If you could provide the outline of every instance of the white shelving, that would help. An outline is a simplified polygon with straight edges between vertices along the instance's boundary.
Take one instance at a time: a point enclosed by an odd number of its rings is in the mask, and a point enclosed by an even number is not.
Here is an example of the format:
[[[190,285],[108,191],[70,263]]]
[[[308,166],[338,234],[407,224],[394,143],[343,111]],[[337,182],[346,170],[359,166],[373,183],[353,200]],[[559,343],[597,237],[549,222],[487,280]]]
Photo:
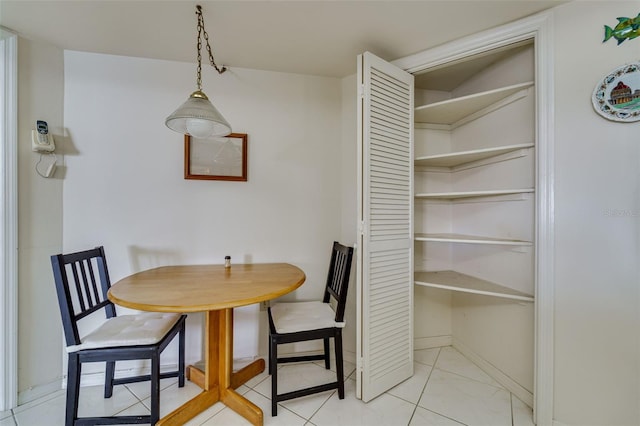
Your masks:
[[[535,189],[529,188],[525,188],[521,189],[492,190],[476,191],[464,191],[456,192],[434,193],[424,193],[416,194],[414,198],[418,199],[450,200],[458,199],[473,198],[494,196],[527,193],[533,193]]]
[[[456,98],[421,106],[415,108],[414,115],[415,122],[422,123],[452,125],[461,120],[473,114],[494,106],[508,97],[533,86],[533,82],[526,82],[497,89]]]
[[[534,297],[498,284],[468,275],[453,271],[433,271],[429,272],[423,271],[414,273],[415,284],[423,286],[483,295],[529,302],[534,302]]]
[[[416,98],[419,104],[414,110],[415,147],[414,170],[414,276],[415,304],[423,308],[423,313],[416,309],[416,336],[427,344],[449,334],[454,342],[466,347],[476,358],[495,369],[497,378],[509,377],[504,382],[531,398],[534,370],[529,349],[535,347],[531,332],[535,315],[536,263],[537,159],[536,128],[535,50],[531,42],[521,48],[508,47],[503,57],[460,79],[454,80],[456,65],[443,65],[442,70],[426,71],[416,81]],[[477,65],[474,58],[463,62],[460,66]]]
[[[455,167],[475,161],[483,160],[522,149],[530,148],[534,146],[533,142],[525,144],[518,144],[474,150],[434,155],[419,157],[415,159],[415,165],[425,167]]]
[[[504,245],[513,246],[532,246],[532,242],[528,241],[479,236],[449,233],[427,234],[420,233],[414,235],[415,241],[436,242],[461,243],[474,244]]]
[[[417,107],[414,114],[416,123],[427,123],[431,125],[444,125],[447,130],[451,131],[485,115],[495,113],[500,109],[528,95],[532,81],[521,83]],[[513,160],[529,155],[529,149],[535,148],[533,143],[521,143],[417,157],[413,164],[418,168],[435,168],[455,174],[471,167],[490,167],[497,162]],[[533,296],[524,294],[500,285],[453,271],[441,271],[437,272],[416,272],[416,284],[478,294],[485,294],[525,301],[533,301]],[[519,188],[502,189],[460,190],[445,192],[426,192],[414,194],[416,200],[439,201],[451,203],[485,201],[506,201],[514,198],[501,196],[535,193],[535,188]],[[525,248],[533,246],[533,242],[492,236],[467,235],[451,233],[419,233],[414,236],[416,241],[428,243],[442,243],[488,245]]]

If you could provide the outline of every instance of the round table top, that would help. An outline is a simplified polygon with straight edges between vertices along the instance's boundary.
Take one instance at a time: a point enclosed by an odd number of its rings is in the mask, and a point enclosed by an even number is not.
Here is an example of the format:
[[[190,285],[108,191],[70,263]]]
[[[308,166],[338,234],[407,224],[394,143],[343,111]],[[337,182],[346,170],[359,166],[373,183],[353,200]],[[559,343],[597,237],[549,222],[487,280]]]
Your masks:
[[[286,263],[266,263],[262,264],[233,264],[229,269],[221,265],[185,265],[160,267],[136,273],[125,278],[114,284],[109,291],[108,298],[116,304],[133,309],[160,312],[176,312],[181,313],[217,310],[242,306],[269,300],[287,294],[302,285],[306,278],[304,272],[297,267]]]

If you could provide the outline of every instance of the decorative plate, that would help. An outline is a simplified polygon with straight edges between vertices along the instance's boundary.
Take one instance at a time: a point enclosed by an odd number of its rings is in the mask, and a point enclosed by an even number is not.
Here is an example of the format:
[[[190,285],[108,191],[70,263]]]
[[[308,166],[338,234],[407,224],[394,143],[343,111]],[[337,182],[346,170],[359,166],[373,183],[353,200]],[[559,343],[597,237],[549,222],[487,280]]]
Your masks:
[[[592,100],[594,108],[598,113],[609,120],[625,122],[631,122],[640,120],[640,62],[625,65],[614,70],[603,79],[596,87],[593,93]]]

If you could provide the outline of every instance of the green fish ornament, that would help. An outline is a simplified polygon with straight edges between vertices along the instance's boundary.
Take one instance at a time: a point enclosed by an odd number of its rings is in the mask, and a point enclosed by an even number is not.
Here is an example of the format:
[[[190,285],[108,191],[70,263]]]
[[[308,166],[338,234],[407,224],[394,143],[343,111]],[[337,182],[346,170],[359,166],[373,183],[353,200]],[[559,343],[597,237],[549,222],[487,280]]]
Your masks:
[[[640,36],[640,13],[635,18],[621,17],[617,17],[618,23],[613,29],[608,26],[604,25],[605,32],[605,36],[603,43],[607,41],[612,37],[616,39],[619,45],[620,44],[627,39],[633,39]]]

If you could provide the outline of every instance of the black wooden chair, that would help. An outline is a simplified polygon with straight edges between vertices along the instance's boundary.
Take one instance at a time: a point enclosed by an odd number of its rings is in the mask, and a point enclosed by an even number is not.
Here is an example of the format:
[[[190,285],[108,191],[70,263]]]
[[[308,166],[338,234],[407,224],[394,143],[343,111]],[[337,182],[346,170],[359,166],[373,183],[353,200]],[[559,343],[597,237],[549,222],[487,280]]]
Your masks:
[[[185,315],[147,312],[133,315],[116,316],[115,305],[107,299],[107,293],[111,285],[103,246],[75,253],[52,255],[51,260],[68,353],[68,363],[66,413],[65,425],[128,424],[149,423],[153,426],[159,419],[160,378],[178,377],[180,388],[184,386]],[[114,385],[151,380],[151,414],[146,416],[90,417],[78,418],[78,403],[82,362],[106,362],[104,396],[109,399],[112,395]],[[114,378],[115,361],[134,360],[147,359],[151,362],[151,374],[132,377]],[[160,373],[160,354],[176,335],[179,335],[178,371]],[[81,337],[78,330],[78,321],[103,310],[107,319],[96,329]]]
[[[272,416],[277,416],[277,402],[284,401],[337,388],[340,400],[344,398],[344,379],[342,345],[342,329],[345,325],[344,316],[353,252],[353,248],[334,242],[323,301],[278,303],[268,309],[270,331],[269,342],[269,373],[272,379]],[[324,360],[326,369],[330,369],[330,338],[334,339],[336,366],[336,382],[319,385],[278,395],[277,390],[278,381],[277,376],[278,363],[318,360]],[[281,344],[315,340],[323,339],[324,348],[323,354],[294,356],[281,358],[277,357],[277,346]],[[332,307],[332,298],[336,309]]]

